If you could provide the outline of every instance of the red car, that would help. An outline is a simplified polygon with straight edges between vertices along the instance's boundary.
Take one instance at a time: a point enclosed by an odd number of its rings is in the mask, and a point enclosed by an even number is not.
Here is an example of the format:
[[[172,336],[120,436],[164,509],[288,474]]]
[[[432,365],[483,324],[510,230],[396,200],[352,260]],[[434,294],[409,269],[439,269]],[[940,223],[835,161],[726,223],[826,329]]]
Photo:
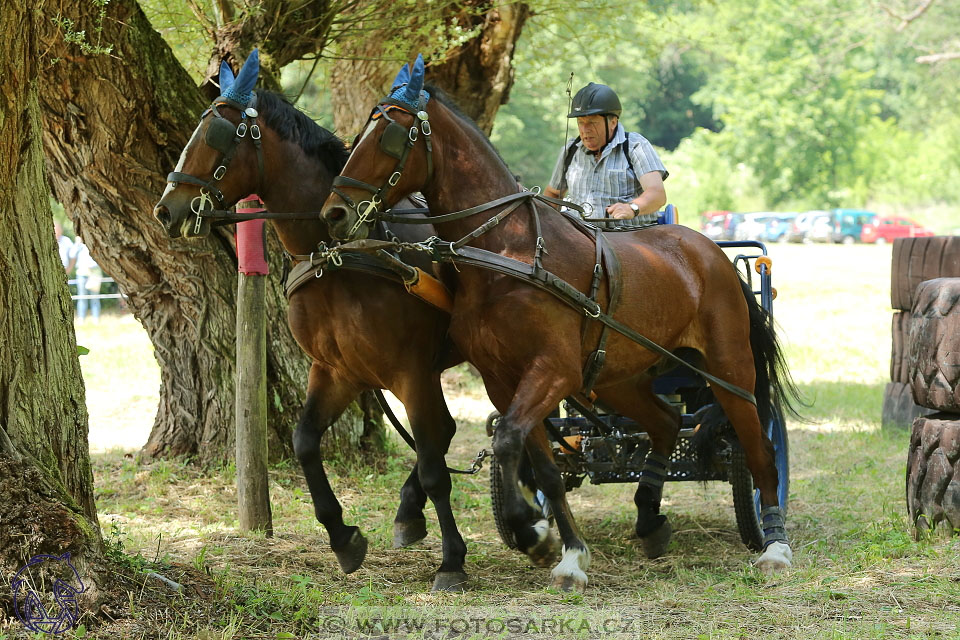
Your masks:
[[[935,236],[934,232],[905,217],[894,216],[876,217],[871,223],[864,224],[861,231],[861,242],[866,243],[881,243],[892,242],[895,238],[912,237],[920,237]]]

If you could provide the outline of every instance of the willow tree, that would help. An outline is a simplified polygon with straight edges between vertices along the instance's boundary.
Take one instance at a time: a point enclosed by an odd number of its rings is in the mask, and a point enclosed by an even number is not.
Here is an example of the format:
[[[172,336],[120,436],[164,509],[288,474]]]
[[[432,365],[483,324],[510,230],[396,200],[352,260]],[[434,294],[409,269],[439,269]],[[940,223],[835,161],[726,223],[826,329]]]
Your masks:
[[[37,33],[43,19],[34,1],[14,0],[6,2],[0,16],[0,245],[0,395],[0,573],[8,577],[39,553],[59,556],[68,551],[87,586],[101,545],[97,524],[87,438],[88,418],[73,326],[73,311],[65,273],[58,256],[43,160],[38,79],[50,61],[41,57]],[[6,588],[0,602],[7,601]]]
[[[153,455],[189,455],[211,463],[229,457],[232,447],[236,266],[231,236],[222,230],[199,242],[169,241],[152,218],[152,208],[165,186],[164,177],[173,167],[211,93],[209,77],[198,86],[134,0],[83,0],[45,8],[46,27],[41,35],[49,66],[41,78],[40,95],[44,121],[44,146],[53,188],[98,262],[127,295],[130,308],[149,333],[161,371],[160,403],[146,452]],[[400,40],[405,30],[403,18],[416,15],[423,24],[463,31],[455,20],[476,20],[479,43],[490,41],[491,24],[504,22],[483,16],[523,14],[521,9],[476,3],[470,13],[458,18],[451,2],[432,3],[425,9],[413,0],[293,2],[286,0],[243,2],[217,0],[208,16],[197,3],[189,3],[210,43],[210,60],[243,59],[254,45],[261,47],[265,85],[278,87],[278,71],[294,60],[327,54],[332,42],[365,42],[365,36],[385,30]],[[271,450],[273,458],[290,454],[290,434],[301,409],[308,363],[287,329],[280,277],[268,278],[268,397],[270,401]],[[353,408],[333,430],[335,447],[338,433],[355,447],[378,426],[371,404]],[[484,55],[481,44],[472,48],[460,41],[461,56],[449,78],[465,87],[464,61]],[[497,82],[496,105],[505,93],[509,55],[503,60],[481,64]],[[283,272],[279,243],[271,241],[271,269],[276,274]],[[365,115],[369,103],[354,102],[352,107]],[[484,94],[479,76],[469,91]],[[512,20],[517,32],[523,21]]]
[[[469,0],[443,7],[442,22],[446,27],[448,38],[438,40],[429,25],[415,15],[404,25],[405,37],[400,39],[382,36],[363,40],[344,39],[335,44],[331,82],[336,130],[352,135],[362,127],[374,102],[383,96],[397,71],[397,60],[412,60],[418,52],[424,52],[430,61],[426,80],[443,89],[457,101],[464,111],[489,135],[499,106],[507,102],[514,77],[513,70],[514,50],[530,12],[529,4],[507,0]]]
[[[230,235],[221,231],[200,242],[169,240],[153,218],[151,210],[165,187],[165,176],[174,166],[208,100],[150,23],[135,0],[87,0],[47,8],[42,40],[48,66],[40,81],[44,125],[44,146],[55,195],[67,210],[98,263],[116,280],[127,296],[130,309],[149,333],[161,373],[160,403],[146,451],[150,455],[189,455],[202,462],[216,462],[231,456],[233,434],[236,260]],[[267,297],[269,414],[271,455],[276,458],[291,453],[290,434],[300,411],[308,363],[289,332],[285,316],[286,305],[279,276],[268,278]],[[272,242],[271,269],[276,275],[282,273],[280,246]],[[357,438],[364,427],[363,412],[358,409],[350,413]]]

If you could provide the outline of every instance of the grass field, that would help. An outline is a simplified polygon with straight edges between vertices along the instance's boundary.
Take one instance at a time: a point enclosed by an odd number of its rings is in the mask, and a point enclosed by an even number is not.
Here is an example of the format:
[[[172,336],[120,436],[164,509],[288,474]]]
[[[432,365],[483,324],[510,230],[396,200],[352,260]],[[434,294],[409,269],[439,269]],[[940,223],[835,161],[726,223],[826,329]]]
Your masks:
[[[461,595],[428,592],[440,557],[438,529],[428,504],[428,538],[415,548],[395,551],[389,545],[397,492],[414,458],[401,444],[380,466],[366,468],[332,467],[331,481],[342,502],[348,523],[358,524],[371,542],[365,565],[353,575],[343,576],[314,517],[304,482],[295,462],[273,468],[271,478],[275,538],[238,533],[232,467],[208,472],[170,461],[145,462],[116,450],[143,444],[152,425],[158,376],[148,340],[134,320],[115,317],[77,327],[78,342],[92,351],[81,359],[88,390],[92,445],[94,458],[99,517],[112,542],[159,564],[159,572],[208,576],[201,595],[171,598],[154,582],[131,585],[127,617],[95,631],[101,637],[223,638],[346,637],[901,638],[960,638],[960,543],[955,539],[913,540],[903,504],[907,435],[879,429],[882,391],[889,374],[890,336],[889,280],[890,246],[772,246],[776,315],[794,377],[810,402],[809,423],[790,422],[791,484],[788,529],[795,553],[795,568],[769,578],[750,567],[752,556],[738,540],[728,484],[668,484],[663,505],[676,530],[669,554],[647,561],[631,533],[635,517],[631,485],[585,486],[571,494],[571,504],[593,553],[589,587],[583,596],[562,595],[547,589],[549,570],[538,569],[500,543],[490,515],[487,472],[454,479],[453,505],[468,551],[471,590]],[[460,425],[447,463],[462,468],[487,441],[481,424],[490,408],[477,381],[462,367],[445,374],[446,394]]]

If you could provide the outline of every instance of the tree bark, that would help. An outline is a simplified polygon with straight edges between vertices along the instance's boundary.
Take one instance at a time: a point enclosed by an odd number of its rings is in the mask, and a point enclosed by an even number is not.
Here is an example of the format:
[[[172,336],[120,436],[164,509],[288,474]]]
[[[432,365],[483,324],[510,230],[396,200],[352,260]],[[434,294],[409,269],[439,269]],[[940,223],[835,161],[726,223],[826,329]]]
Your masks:
[[[0,409],[0,573],[9,577],[35,555],[71,553],[81,576],[90,578],[89,558],[97,554],[101,546],[95,510],[87,434],[87,411],[72,321],[73,309],[54,237],[41,142],[37,79],[39,74],[37,33],[43,18],[35,3],[16,0],[6,3],[0,17],[0,239]],[[0,596],[0,610],[10,608],[9,591],[5,588]],[[55,576],[60,563],[51,563]]]
[[[466,115],[470,116],[488,136],[492,130],[495,117],[500,106],[507,103],[514,80],[513,57],[515,47],[530,12],[529,4],[504,1],[491,2],[474,0],[461,6],[460,12],[450,17],[465,30],[479,28],[478,35],[448,53],[443,63],[430,66],[428,80],[440,86],[456,100]]]
[[[160,405],[145,452],[153,456],[190,456],[202,463],[219,463],[233,456],[236,260],[230,235],[222,231],[201,241],[169,240],[152,217],[152,208],[191,133],[206,101],[134,0],[115,0],[106,6],[106,17],[100,21],[95,3],[83,2],[47,8],[42,44],[41,100],[44,117],[44,146],[55,195],[63,203],[95,259],[127,295],[130,308],[149,333],[161,371]],[[267,284],[268,393],[271,460],[292,455],[291,435],[303,402],[308,361],[290,334],[286,319],[286,302],[279,276],[283,272],[281,246],[271,232],[269,247],[272,274]],[[114,47],[109,55],[84,54],[83,45],[65,44],[65,33],[51,21],[56,11],[66,12],[75,32],[101,33],[99,44]],[[333,428],[349,431],[358,437],[365,425],[352,414]]]
[[[513,55],[516,44],[530,11],[527,4],[502,1],[472,0],[447,11],[447,25],[455,24],[465,31],[477,29],[477,35],[458,47],[447,52],[442,62],[430,64],[425,78],[442,89],[455,99],[465,114],[470,116],[489,136],[498,108],[507,102],[513,82]],[[370,38],[360,41],[340,43],[330,80],[336,130],[348,138],[358,133],[368,118],[370,108],[390,90],[389,84],[396,75],[399,66],[396,61],[382,59],[383,47],[374,43],[384,42],[384,38],[372,33]],[[407,58],[412,61],[425,43],[410,40]]]

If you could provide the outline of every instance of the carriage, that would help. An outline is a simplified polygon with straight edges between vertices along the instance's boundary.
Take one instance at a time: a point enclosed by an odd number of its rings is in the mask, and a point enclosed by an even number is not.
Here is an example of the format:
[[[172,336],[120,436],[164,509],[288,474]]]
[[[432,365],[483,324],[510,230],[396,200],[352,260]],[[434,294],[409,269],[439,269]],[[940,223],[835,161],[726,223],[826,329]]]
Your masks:
[[[680,366],[659,376],[654,383],[655,392],[680,411],[682,423],[679,440],[670,458],[671,466],[666,481],[721,481],[730,483],[739,534],[744,544],[751,550],[761,550],[763,541],[760,498],[745,462],[743,450],[732,427],[712,431],[708,437],[714,439],[710,447],[698,448],[696,438],[702,418],[715,404],[703,378]],[[586,478],[593,484],[618,483],[636,483],[651,443],[642,426],[628,418],[600,410],[594,411],[574,401],[566,401],[566,416],[561,417],[559,410],[548,418],[554,456],[563,476],[567,492],[580,487]],[[732,259],[735,265],[745,277],[765,310],[772,316],[772,303],[776,294],[771,282],[770,261],[763,243],[756,241],[719,241],[720,248],[742,251]],[[776,410],[765,428],[774,448],[778,479],[777,493],[781,507],[786,510],[789,490],[788,438],[784,417]],[[513,550],[518,546],[503,512],[503,483],[499,468],[493,457],[490,474],[491,502],[496,526],[502,541]],[[494,411],[487,420],[487,434],[492,437],[500,415]],[[550,507],[539,490],[534,499],[545,515],[550,516]],[[673,205],[668,205],[658,222],[671,223],[675,214]],[[701,450],[711,452],[710,460],[701,461]]]

